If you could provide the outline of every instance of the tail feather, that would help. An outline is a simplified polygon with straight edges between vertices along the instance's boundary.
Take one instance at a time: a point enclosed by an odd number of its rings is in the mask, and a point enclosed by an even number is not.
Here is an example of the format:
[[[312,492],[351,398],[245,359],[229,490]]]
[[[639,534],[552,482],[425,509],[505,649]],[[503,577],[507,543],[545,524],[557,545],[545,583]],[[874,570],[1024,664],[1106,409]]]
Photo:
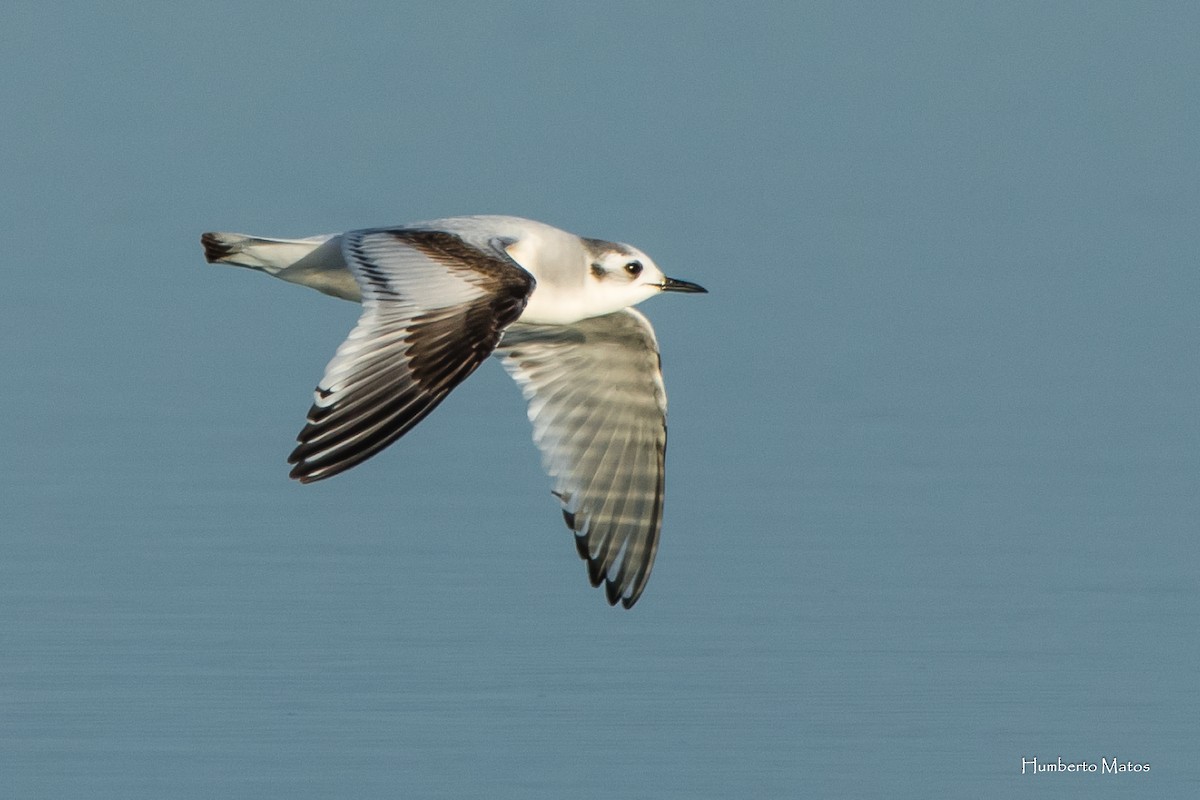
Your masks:
[[[237,233],[207,232],[200,237],[207,262],[239,266],[260,271],[286,281],[306,286],[329,295],[361,303],[361,291],[354,276],[347,268],[341,253],[341,240],[337,234],[311,237],[303,239],[283,239],[256,237]]]
[[[332,236],[320,236],[303,239],[282,239],[258,237],[235,233],[208,232],[201,235],[201,241],[207,262],[229,264],[261,270],[273,275],[292,266],[313,252],[323,243],[329,240]]]
[[[210,264],[224,261],[237,252],[236,242],[249,238],[238,235],[215,232],[207,232],[201,235],[201,243],[204,249],[205,257]]]

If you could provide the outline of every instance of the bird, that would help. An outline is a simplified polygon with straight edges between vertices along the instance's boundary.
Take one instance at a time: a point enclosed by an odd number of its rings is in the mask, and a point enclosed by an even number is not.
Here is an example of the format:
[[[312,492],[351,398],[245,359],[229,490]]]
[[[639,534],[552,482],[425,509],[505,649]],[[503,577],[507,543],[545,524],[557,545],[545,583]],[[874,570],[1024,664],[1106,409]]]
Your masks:
[[[656,336],[647,318],[632,306],[661,293],[706,293],[697,283],[666,277],[650,257],[632,245],[579,236],[541,222],[512,216],[463,216],[296,239],[258,237],[237,233],[205,232],[200,239],[208,262],[250,268],[363,306],[358,322],[326,367],[289,461],[290,477],[306,484],[332,477],[375,455],[413,428],[490,356],[495,356],[521,389],[545,470],[593,587],[603,585],[608,604],[632,608],[643,593],[657,554],[663,511],[667,403]]]

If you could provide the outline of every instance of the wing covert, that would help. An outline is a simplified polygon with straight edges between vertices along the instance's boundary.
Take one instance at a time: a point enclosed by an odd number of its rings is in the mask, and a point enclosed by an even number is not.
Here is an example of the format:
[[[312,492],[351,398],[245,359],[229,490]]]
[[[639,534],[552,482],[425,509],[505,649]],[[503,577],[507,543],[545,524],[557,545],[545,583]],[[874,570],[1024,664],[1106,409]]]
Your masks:
[[[343,236],[343,258],[362,290],[363,311],[358,322],[330,362],[316,390],[314,403],[288,462],[294,465],[290,476],[306,483],[330,477],[374,455],[419,423],[493,351],[504,329],[518,318],[534,286],[534,279],[507,256],[500,241],[477,245],[449,232],[412,229],[375,229],[349,232]]]

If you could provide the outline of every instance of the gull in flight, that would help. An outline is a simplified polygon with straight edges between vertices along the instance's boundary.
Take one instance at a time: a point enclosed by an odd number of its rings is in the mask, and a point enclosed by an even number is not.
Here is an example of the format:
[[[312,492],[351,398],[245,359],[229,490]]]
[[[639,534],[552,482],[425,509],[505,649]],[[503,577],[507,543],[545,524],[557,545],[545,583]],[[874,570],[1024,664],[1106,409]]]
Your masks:
[[[666,399],[654,329],[634,305],[661,292],[703,293],[704,287],[665,276],[648,256],[630,245],[580,237],[537,221],[505,216],[466,216],[299,239],[264,238],[230,233],[204,233],[201,238],[207,261],[251,268],[364,306],[359,321],[327,366],[295,448],[288,460],[292,477],[306,484],[335,475],[378,453],[414,427],[490,355],[496,355],[526,397],[535,442],[593,586],[603,583],[609,604],[633,607],[645,588],[657,551],[663,508]]]

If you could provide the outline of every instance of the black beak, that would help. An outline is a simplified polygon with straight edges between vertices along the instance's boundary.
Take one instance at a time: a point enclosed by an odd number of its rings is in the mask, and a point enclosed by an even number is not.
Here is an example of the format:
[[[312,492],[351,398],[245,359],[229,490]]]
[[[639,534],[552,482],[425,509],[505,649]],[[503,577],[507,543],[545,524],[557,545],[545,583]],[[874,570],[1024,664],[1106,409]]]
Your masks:
[[[662,291],[668,291],[686,293],[707,293],[706,289],[696,283],[664,277],[663,281],[659,286]]]

